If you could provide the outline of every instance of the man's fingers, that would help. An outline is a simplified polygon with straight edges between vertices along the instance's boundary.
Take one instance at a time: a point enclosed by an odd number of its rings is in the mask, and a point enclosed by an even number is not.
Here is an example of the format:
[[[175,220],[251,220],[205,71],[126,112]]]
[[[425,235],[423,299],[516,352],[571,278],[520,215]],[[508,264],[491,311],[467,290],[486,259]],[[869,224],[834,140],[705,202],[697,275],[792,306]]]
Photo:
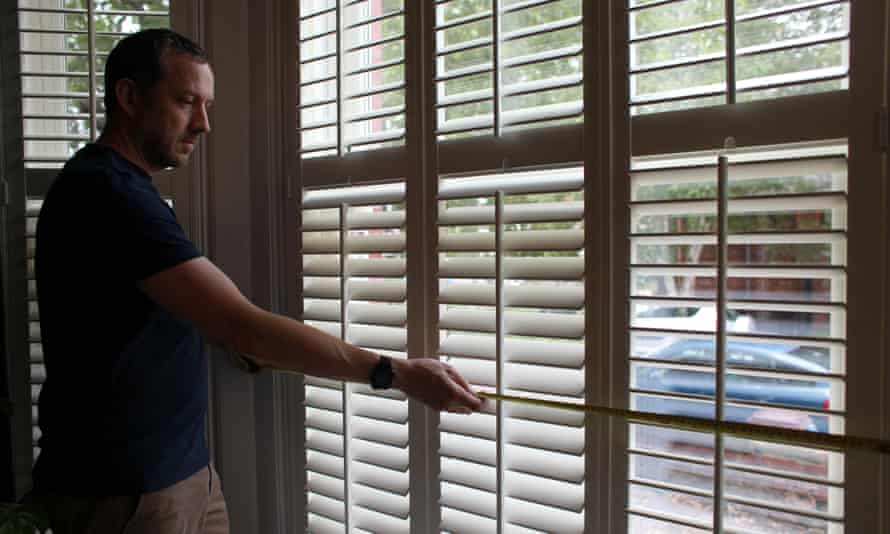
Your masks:
[[[466,380],[457,370],[450,366],[447,366],[446,369],[451,377],[463,388],[468,392],[472,392],[472,389],[470,385]]]
[[[453,395],[454,399],[459,405],[474,411],[478,411],[483,401],[477,397],[469,390],[469,386],[464,387],[454,380],[449,380],[449,384],[454,394]],[[462,383],[466,384],[465,379]]]

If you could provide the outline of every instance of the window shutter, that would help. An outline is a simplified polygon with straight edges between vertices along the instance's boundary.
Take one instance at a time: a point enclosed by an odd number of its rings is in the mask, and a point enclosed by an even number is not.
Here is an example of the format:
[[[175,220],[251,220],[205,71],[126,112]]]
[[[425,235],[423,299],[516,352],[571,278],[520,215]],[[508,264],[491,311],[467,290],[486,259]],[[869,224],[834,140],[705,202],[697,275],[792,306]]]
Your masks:
[[[480,390],[581,403],[585,397],[584,364],[584,287],[583,170],[567,169],[440,180],[438,195],[438,256],[439,354]],[[582,532],[584,527],[584,415],[545,408],[489,403],[481,413],[465,416],[443,413],[440,422],[440,446],[442,530],[449,532],[535,532]]]
[[[102,101],[104,64],[109,52],[123,36],[141,29],[169,26],[169,0],[146,0],[140,3],[142,10],[131,10],[126,1],[110,0],[18,0],[18,6],[24,140],[24,160],[29,198],[26,202],[26,227],[29,336],[31,379],[33,458],[37,458],[39,437],[37,400],[46,375],[43,359],[34,267],[34,256],[37,218],[49,183],[45,176],[53,174],[84,144],[96,138],[104,122],[104,109]]]
[[[130,3],[112,0],[18,0],[24,128],[24,155],[26,168],[58,168],[84,144],[96,138],[104,122],[104,105],[102,101],[104,78],[104,65],[108,54],[122,36],[142,29],[169,26],[169,0],[149,0],[139,3],[141,10],[128,9]]]
[[[727,349],[725,355],[725,420],[844,434],[845,394],[847,160],[845,145],[822,144],[740,150],[732,155],[728,178]],[[717,153],[637,158],[633,162],[630,189],[630,399],[633,410],[714,418],[717,261]],[[714,435],[643,425],[630,425],[629,476],[629,525],[631,532],[660,532],[677,528],[712,529],[716,505],[726,529],[735,532],[843,532],[844,456],[838,453],[725,436],[721,455]],[[722,502],[715,503],[715,476],[719,470],[723,481]]]
[[[301,153],[303,157],[329,156],[404,144],[405,128],[405,99],[404,0],[301,0],[299,32]]]
[[[523,128],[582,121],[582,0],[489,0],[485,1],[451,0],[436,3],[436,67],[435,71],[437,118],[437,135],[442,139],[495,133]]]
[[[850,8],[847,0],[791,0],[736,2],[705,0],[629,0],[631,111],[640,114],[845,89],[848,87]]]
[[[303,279],[304,322],[364,348],[396,358],[406,358],[406,280],[405,183],[304,191],[302,207]],[[398,390],[374,391],[368,385],[350,384],[307,376],[305,390],[308,509],[308,525],[312,532],[409,532],[408,399]]]

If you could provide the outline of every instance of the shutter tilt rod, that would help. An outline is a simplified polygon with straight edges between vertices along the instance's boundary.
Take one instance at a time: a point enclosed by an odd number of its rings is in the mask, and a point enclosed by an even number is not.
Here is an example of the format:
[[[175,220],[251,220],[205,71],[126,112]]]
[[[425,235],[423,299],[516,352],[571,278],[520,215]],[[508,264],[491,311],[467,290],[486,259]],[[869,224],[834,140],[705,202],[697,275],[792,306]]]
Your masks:
[[[611,407],[537,399],[483,392],[476,392],[478,398],[512,402],[535,406],[576,411],[623,418],[632,423],[651,424],[694,431],[719,432],[740,437],[792,445],[814,447],[842,452],[853,449],[875,452],[890,455],[890,440],[858,436],[829,434],[775,427],[757,424],[735,422],[688,416],[652,413]]]

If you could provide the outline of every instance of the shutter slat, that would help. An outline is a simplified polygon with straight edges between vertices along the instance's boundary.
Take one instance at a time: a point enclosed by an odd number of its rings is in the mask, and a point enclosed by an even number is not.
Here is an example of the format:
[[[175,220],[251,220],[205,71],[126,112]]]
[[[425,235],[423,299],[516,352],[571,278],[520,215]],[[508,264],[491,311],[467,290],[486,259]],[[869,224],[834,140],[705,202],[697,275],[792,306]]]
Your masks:
[[[308,472],[307,475],[307,487],[310,492],[319,494],[332,499],[343,500],[344,485],[342,480],[334,477],[330,477],[319,473]]]
[[[397,351],[405,351],[407,346],[407,335],[404,329],[379,326],[372,326],[354,325],[349,330],[348,341],[353,344],[372,349],[377,349]]]
[[[363,508],[359,505],[352,510],[352,520],[355,525],[355,528],[369,533],[384,532],[396,534],[408,534],[410,531],[410,523],[407,518],[403,519]]]
[[[442,530],[455,534],[476,534],[480,532],[491,532],[496,531],[497,523],[493,518],[476,514],[471,514],[457,508],[454,508],[443,505],[442,510]]]
[[[315,408],[307,403],[306,410],[306,427],[321,430],[330,433],[338,433],[342,434],[342,416],[338,413]]]
[[[583,429],[577,429],[526,420],[510,420],[509,425],[509,431],[507,437],[507,441],[512,444],[564,453],[579,456],[583,454],[583,446],[584,440]]]
[[[582,398],[584,393],[584,375],[577,369],[571,369],[531,365],[509,364],[505,374],[506,387],[525,392],[551,393],[555,394]]]
[[[780,176],[792,177],[800,176],[832,175],[846,178],[847,171],[846,159],[841,157],[800,159],[784,161],[733,163],[730,168],[730,186],[736,182],[769,178]],[[717,179],[717,170],[715,166],[706,166],[679,168],[661,168],[646,170],[638,170],[631,173],[631,189],[643,186],[663,185],[670,186],[708,183],[716,185]],[[845,188],[845,183],[837,184],[839,189]]]
[[[504,206],[504,223],[512,223],[555,222],[580,220],[583,216],[584,205],[582,201],[566,201],[568,202],[524,204],[513,204]],[[493,206],[465,207],[452,207],[444,208],[440,203],[438,223],[444,225],[495,224],[495,211]]]
[[[439,187],[438,195],[441,200],[487,196],[492,196],[499,190],[507,194],[522,194],[573,191],[579,190],[583,185],[583,174],[576,171],[543,171],[530,176],[525,174],[521,177],[500,175],[470,180],[455,179],[442,182]]]
[[[345,511],[342,501],[331,499],[318,494],[311,494],[308,496],[307,509],[308,513],[316,514],[321,516],[341,523],[345,522]]]
[[[546,337],[579,339],[584,336],[584,316],[579,314],[549,313],[521,312],[505,312],[505,334],[537,337]]]
[[[448,508],[492,519],[496,518],[497,505],[496,504],[496,495],[490,492],[482,491],[469,487],[443,483],[441,491],[441,505]],[[477,529],[479,524],[475,523]],[[446,529],[449,527],[443,525]]]
[[[344,475],[343,468],[343,458],[309,449],[306,452],[307,464],[307,470],[311,472],[315,472],[342,479]]]
[[[569,534],[583,534],[584,530],[583,514],[560,510],[551,506],[544,506],[528,501],[516,501],[508,500],[505,513],[509,515],[509,522],[542,531],[554,531]]]
[[[344,451],[343,444],[342,435],[338,434],[334,434],[314,429],[307,429],[306,436],[306,446],[307,450],[315,451],[337,456],[342,456]]]
[[[376,280],[372,282],[355,281],[350,284],[350,289],[352,300],[382,301],[385,302],[401,302],[405,300],[407,291],[405,280]]]
[[[396,424],[381,420],[367,419],[362,417],[352,416],[350,423],[353,438],[389,445],[396,448],[406,448],[408,444],[408,430],[406,425]]]
[[[358,303],[351,303],[349,306],[349,319],[352,323],[359,324],[400,327],[405,327],[407,320],[407,310],[404,304],[359,303]]]
[[[409,487],[409,480],[407,475],[407,466],[403,472],[387,469],[382,466],[370,464],[365,462],[357,461],[351,464],[352,475],[356,483],[377,488],[403,497],[407,495]],[[403,462],[407,465],[407,457]]]
[[[512,251],[555,250],[576,250],[582,247],[584,243],[584,230],[549,230],[547,231],[537,231],[507,232],[504,237],[504,249]],[[490,251],[495,249],[495,233],[442,233],[439,238],[439,250],[444,251]]]
[[[439,352],[444,355],[448,355],[479,358],[493,360],[495,357],[496,349],[495,345],[496,341],[493,336],[456,334],[452,333],[443,338],[440,342]]]
[[[496,450],[492,447],[482,444],[479,438],[443,432],[440,439],[440,454],[452,458],[458,458],[480,464],[491,466],[496,465]]]

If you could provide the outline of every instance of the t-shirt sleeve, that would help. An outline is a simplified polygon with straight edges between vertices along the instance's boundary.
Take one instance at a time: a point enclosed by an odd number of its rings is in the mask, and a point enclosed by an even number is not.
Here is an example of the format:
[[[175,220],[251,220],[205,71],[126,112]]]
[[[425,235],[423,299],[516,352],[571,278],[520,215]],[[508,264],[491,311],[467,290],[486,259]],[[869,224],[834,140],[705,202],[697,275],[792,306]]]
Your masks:
[[[117,206],[124,211],[121,218],[124,223],[119,233],[121,259],[128,277],[134,280],[142,280],[165,270],[202,255],[188,238],[177,220],[173,210],[154,190],[140,188],[114,192],[120,202]]]

